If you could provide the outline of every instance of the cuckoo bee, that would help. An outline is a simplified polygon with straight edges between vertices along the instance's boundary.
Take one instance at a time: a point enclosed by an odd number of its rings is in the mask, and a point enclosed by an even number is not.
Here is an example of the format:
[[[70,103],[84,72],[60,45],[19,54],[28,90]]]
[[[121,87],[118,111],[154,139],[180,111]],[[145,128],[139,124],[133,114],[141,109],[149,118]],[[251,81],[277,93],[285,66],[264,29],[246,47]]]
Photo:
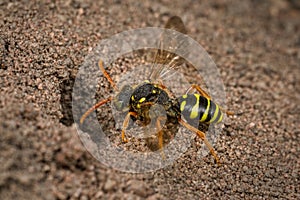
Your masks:
[[[97,103],[83,114],[80,120],[81,125],[87,116],[99,107],[111,101],[112,101],[116,109],[125,113],[125,117],[123,122],[121,136],[123,142],[128,142],[126,135],[126,130],[128,127],[130,119],[141,122],[142,125],[146,126],[150,121],[154,120],[156,124],[158,145],[161,150],[163,147],[163,136],[164,132],[162,128],[162,121],[167,120],[175,124],[179,124],[193,132],[204,141],[205,145],[206,145],[218,164],[220,164],[219,159],[214,149],[207,139],[205,133],[198,129],[198,124],[203,123],[208,124],[221,122],[223,118],[224,114],[231,115],[233,113],[224,109],[216,103],[212,101],[210,96],[198,85],[192,84],[185,94],[179,97],[175,97],[171,91],[164,85],[161,76],[171,69],[176,69],[176,66],[180,64],[179,57],[163,50],[163,45],[167,44],[163,42],[163,36],[160,43],[160,49],[157,50],[152,66],[152,70],[148,80],[136,86],[126,85],[119,89],[106,70],[101,59],[99,60],[98,65],[101,71],[114,89],[118,94],[114,97],[109,97]],[[186,30],[182,21],[179,17],[175,16],[169,19],[165,27],[167,29],[172,29],[185,34]],[[166,115],[163,115],[152,108],[158,105],[164,109]],[[166,64],[167,63],[170,69],[166,70],[161,63]],[[193,94],[188,92],[193,89],[198,92]]]

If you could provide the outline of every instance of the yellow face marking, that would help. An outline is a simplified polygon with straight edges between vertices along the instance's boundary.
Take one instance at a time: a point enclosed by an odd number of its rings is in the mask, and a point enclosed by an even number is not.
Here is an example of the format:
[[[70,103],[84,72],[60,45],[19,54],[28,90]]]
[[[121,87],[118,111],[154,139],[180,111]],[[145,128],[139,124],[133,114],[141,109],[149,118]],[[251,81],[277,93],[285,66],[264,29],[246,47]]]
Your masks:
[[[210,106],[210,101],[208,98],[207,101],[208,103],[206,109],[201,119],[200,118],[200,122],[204,122],[207,118],[208,117],[208,113]]]
[[[150,81],[148,80],[143,81],[146,83],[150,83]]]
[[[137,108],[139,109],[141,107],[140,104],[137,104]]]
[[[215,121],[218,115],[219,111],[219,107],[217,104],[216,107],[214,114],[212,118],[209,122],[211,123]]]
[[[132,101],[136,100],[134,98],[134,96],[131,96]]]
[[[152,90],[152,92],[154,95],[157,91],[156,90]]]
[[[181,102],[180,107],[181,112],[183,112],[184,108],[186,104],[186,101],[182,101],[184,102]]]
[[[147,98],[143,97],[139,100],[139,103],[141,103],[145,101],[146,99]]]
[[[182,97],[185,99],[186,99],[188,95],[186,94],[185,93]]]
[[[193,119],[195,119],[198,115],[199,101],[199,95],[195,94],[194,95],[196,98],[196,104],[194,105],[190,114],[190,118]]]

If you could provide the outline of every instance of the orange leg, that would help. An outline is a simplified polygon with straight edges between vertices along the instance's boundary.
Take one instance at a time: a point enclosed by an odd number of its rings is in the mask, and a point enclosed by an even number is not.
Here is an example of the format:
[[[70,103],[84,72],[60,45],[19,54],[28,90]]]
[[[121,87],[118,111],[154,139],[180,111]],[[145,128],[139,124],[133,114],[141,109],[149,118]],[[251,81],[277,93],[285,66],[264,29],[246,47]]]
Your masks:
[[[165,91],[168,95],[170,97],[177,98],[173,95],[175,94],[171,94],[173,93],[164,85],[162,80],[158,80],[158,86]]]
[[[126,138],[125,131],[128,126],[130,118],[130,116],[132,116],[136,118],[137,117],[137,113],[133,112],[128,112],[128,113],[125,118],[123,123],[122,130],[122,141],[126,143],[127,141],[128,143],[128,139]]]
[[[82,124],[88,115],[99,107],[103,105],[112,100],[112,97],[110,97],[106,99],[101,101],[94,105],[84,113],[80,119],[80,124]],[[104,68],[103,63],[103,61],[101,60],[99,60],[98,65],[100,69],[100,70],[110,83],[116,91],[118,91],[118,87],[117,89],[116,85],[110,76]]]
[[[118,89],[116,85],[110,76],[104,68],[103,63],[103,61],[101,60],[99,60],[98,65],[100,69],[103,74],[107,79],[116,91],[118,91]]]
[[[80,124],[82,124],[88,115],[99,107],[103,105],[112,100],[112,97],[108,97],[110,98],[101,101],[96,104],[89,109],[84,113],[80,119]]]
[[[208,93],[204,91],[201,87],[195,84],[192,84],[190,88],[188,89],[186,93],[187,93],[192,89],[196,89],[200,94],[201,95],[208,99],[212,99],[211,98]]]
[[[181,119],[179,119],[179,123],[188,129],[195,133],[202,139],[209,150],[211,154],[212,154],[216,161],[219,166],[220,166],[220,162],[218,157],[214,149],[209,142],[206,137],[205,133],[204,133],[196,128],[192,126],[186,122]]]
[[[140,107],[149,106],[150,105],[151,106],[155,104],[154,102],[144,102],[146,103],[142,103],[141,102]]]
[[[227,114],[228,115],[234,115],[234,112],[230,111],[229,111],[225,109],[219,105],[219,107],[222,112]]]

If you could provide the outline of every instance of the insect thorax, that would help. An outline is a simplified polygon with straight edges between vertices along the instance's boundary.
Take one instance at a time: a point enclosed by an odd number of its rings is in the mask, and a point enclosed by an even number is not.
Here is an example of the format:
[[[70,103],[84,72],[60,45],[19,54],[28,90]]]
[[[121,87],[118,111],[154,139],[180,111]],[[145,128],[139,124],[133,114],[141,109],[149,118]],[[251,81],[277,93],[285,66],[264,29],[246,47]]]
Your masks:
[[[144,107],[148,107],[154,104],[158,104],[162,105],[166,103],[169,99],[169,97],[167,93],[161,89],[156,85],[149,83],[143,83],[143,84],[136,87],[132,94],[130,98],[130,105],[134,111],[138,112],[137,111]]]
[[[172,99],[168,96],[167,92],[160,88],[158,85],[150,83],[145,83],[135,88],[130,98],[129,104],[130,106],[130,111],[133,111],[137,113],[141,118],[145,118],[149,117],[149,111],[152,106],[157,106],[159,105],[164,111],[168,117],[173,116],[174,118],[177,114],[177,111],[174,111],[174,104],[177,105],[176,100],[177,99]],[[159,107],[155,107],[156,110]],[[159,110],[156,112],[160,112]]]

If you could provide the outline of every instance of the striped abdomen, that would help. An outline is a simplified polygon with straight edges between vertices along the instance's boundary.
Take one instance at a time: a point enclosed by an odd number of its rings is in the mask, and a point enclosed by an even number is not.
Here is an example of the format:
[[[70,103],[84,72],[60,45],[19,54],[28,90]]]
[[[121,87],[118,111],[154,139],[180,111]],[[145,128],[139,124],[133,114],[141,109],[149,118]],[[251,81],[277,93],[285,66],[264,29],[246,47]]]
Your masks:
[[[178,103],[179,101],[181,114],[188,122],[195,121],[193,122],[199,121],[203,123],[216,123],[221,122],[223,118],[223,114],[220,109],[219,106],[209,99],[206,98],[198,94],[187,94],[178,98]]]

